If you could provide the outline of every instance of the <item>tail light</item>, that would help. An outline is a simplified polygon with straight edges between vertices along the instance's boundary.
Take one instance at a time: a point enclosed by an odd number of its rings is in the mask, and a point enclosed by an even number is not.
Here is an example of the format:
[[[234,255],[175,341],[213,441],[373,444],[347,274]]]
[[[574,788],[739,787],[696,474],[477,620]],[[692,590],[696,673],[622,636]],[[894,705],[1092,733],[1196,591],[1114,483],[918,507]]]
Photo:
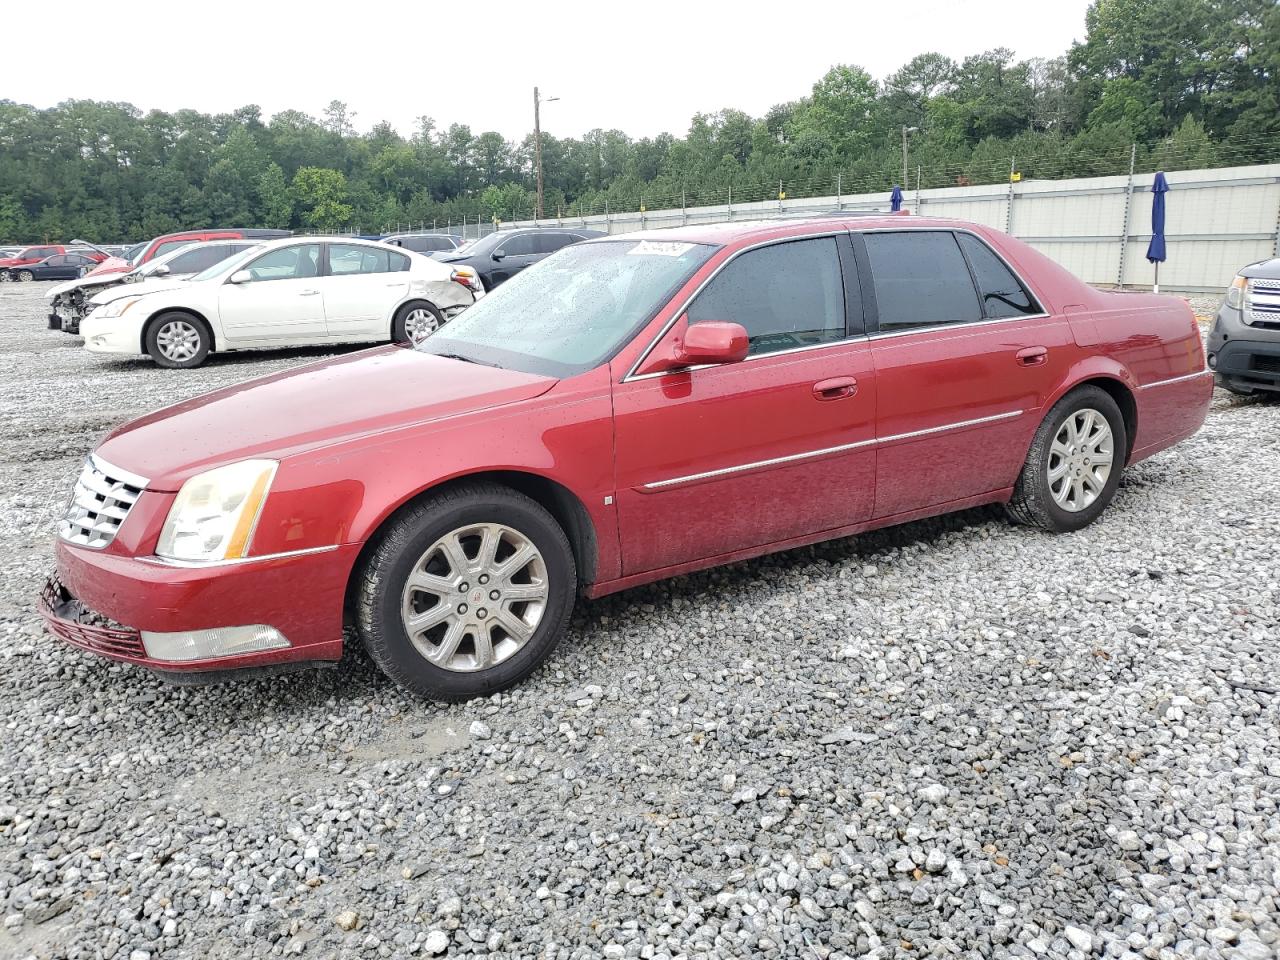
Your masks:
[[[474,293],[482,289],[481,282],[475,271],[467,267],[460,267],[454,269],[451,274],[451,280],[460,284],[466,287]]]

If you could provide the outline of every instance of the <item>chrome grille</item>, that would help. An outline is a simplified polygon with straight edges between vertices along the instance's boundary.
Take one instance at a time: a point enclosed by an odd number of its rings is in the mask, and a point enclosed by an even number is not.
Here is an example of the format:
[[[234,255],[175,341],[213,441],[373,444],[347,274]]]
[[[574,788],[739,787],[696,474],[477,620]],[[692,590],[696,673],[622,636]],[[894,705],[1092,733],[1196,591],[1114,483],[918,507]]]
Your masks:
[[[104,548],[113,541],[121,525],[147,484],[145,479],[114,467],[92,455],[86,463],[76,484],[65,515],[58,528],[58,536],[67,542],[96,549]]]
[[[1248,281],[1245,307],[1246,319],[1253,324],[1280,325],[1280,280],[1253,278]]]

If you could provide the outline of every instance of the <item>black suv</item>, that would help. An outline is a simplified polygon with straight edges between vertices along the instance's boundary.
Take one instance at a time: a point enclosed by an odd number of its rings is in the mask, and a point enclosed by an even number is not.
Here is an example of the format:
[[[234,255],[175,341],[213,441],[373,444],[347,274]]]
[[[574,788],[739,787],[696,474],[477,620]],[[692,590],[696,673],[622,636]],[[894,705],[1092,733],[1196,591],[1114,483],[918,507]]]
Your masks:
[[[477,240],[453,253],[436,253],[433,257],[442,262],[469,266],[480,276],[486,290],[490,290],[532,264],[565,246],[587,239],[607,235],[601,231],[576,228],[524,228],[498,231]]]

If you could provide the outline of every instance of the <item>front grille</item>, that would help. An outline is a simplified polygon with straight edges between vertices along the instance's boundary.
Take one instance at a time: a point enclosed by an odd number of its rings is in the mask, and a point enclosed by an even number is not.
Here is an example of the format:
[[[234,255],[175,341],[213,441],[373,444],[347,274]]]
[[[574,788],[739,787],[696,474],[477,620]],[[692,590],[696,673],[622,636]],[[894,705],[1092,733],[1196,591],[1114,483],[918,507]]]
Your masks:
[[[1250,323],[1269,326],[1280,324],[1280,280],[1253,278],[1248,281],[1245,306],[1247,318]]]
[[[125,518],[145,487],[146,480],[113,467],[92,455],[86,463],[76,484],[66,513],[58,528],[58,536],[67,542],[96,549],[104,548],[112,542]]]
[[[55,576],[48,579],[40,595],[39,611],[50,633],[79,648],[106,656],[142,658],[146,653],[138,630],[115,622],[102,615],[87,609],[68,593]]]
[[[1280,356],[1253,354],[1251,364],[1253,369],[1257,371],[1271,373],[1280,373]]]

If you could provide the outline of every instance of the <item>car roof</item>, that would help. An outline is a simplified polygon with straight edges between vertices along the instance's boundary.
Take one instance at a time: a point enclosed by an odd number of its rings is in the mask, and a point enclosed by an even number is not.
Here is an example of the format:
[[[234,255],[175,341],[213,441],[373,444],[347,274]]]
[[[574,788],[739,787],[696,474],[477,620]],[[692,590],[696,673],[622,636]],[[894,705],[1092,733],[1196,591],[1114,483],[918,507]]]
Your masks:
[[[939,229],[971,228],[982,226],[966,221],[944,218],[928,218],[890,214],[868,216],[864,213],[849,211],[845,217],[835,214],[825,214],[802,219],[788,218],[762,219],[682,226],[630,232],[592,239],[586,242],[597,243],[624,238],[632,240],[643,239],[724,245],[753,242],[833,231],[843,228],[852,231],[918,229],[928,227]]]

